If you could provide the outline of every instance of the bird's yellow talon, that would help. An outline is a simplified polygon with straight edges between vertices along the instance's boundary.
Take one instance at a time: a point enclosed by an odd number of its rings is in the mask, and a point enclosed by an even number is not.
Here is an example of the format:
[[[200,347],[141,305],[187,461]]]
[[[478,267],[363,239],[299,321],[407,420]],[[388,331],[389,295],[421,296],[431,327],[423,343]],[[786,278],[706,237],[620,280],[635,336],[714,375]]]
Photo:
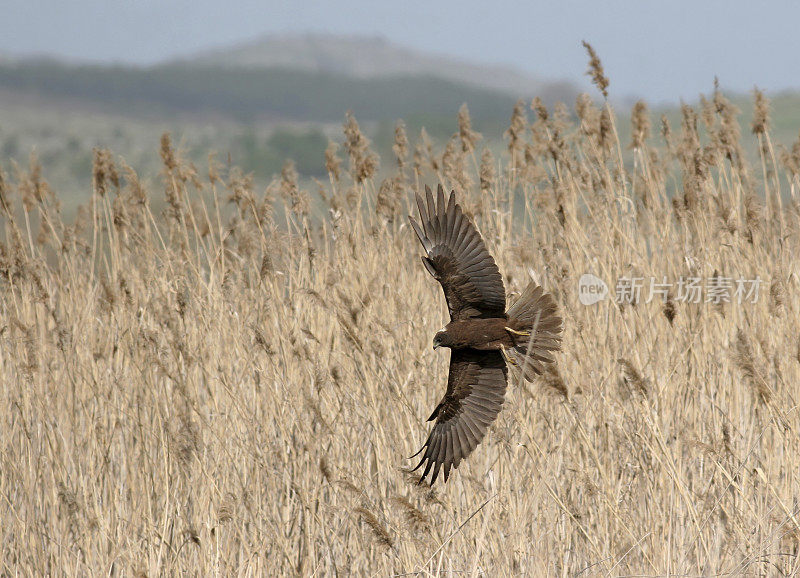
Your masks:
[[[513,329],[509,327],[505,327],[506,331],[507,331],[515,335],[523,337],[528,337],[531,335],[530,331],[518,331]]]
[[[501,351],[503,356],[507,363],[511,365],[516,366],[518,365],[515,359],[512,358],[505,348],[501,348]]]

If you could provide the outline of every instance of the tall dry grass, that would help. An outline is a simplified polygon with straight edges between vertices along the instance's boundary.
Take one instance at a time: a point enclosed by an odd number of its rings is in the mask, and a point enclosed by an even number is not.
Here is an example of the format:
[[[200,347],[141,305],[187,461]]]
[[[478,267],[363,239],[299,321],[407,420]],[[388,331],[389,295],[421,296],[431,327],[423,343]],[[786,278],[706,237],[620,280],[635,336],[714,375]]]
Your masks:
[[[459,115],[459,132],[440,150],[423,134],[416,140],[398,123],[395,159],[383,159],[383,171],[353,116],[346,118],[344,147],[325,151],[330,181],[306,192],[290,164],[266,191],[255,191],[247,176],[212,159],[202,174],[162,139],[162,190],[146,190],[132,169],[106,150],[96,152],[92,201],[71,224],[60,218],[58,201],[35,164],[2,179],[3,240],[0,248],[0,566],[2,575],[439,575],[773,575],[797,572],[800,531],[797,385],[800,381],[798,254],[800,146],[780,153],[772,145],[763,94],[750,132],[741,128],[734,109],[718,90],[697,111],[686,105],[681,128],[652,122],[644,103],[633,108],[633,143],[620,142],[613,110],[581,97],[573,115],[564,105],[548,111],[539,101],[515,108],[504,152],[482,150],[465,108]],[[533,274],[556,297],[566,322],[559,365],[532,387],[514,377],[503,412],[485,441],[446,483],[429,490],[404,470],[427,434],[425,419],[445,388],[448,354],[431,350],[432,335],[447,319],[441,291],[419,263],[420,249],[405,220],[413,190],[439,181],[452,188],[479,226],[511,292],[520,292]],[[684,303],[673,287],[667,298],[632,304],[579,304],[578,279],[589,271],[613,285],[621,277],[762,279],[756,303]],[[742,139],[757,139],[762,156],[751,166],[742,153]]]

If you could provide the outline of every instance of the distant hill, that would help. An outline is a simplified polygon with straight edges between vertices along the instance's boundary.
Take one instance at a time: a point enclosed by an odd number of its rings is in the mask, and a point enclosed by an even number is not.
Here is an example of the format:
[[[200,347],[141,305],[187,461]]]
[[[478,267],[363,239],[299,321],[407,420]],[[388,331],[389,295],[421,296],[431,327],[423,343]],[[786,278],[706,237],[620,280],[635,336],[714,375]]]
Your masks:
[[[546,103],[573,102],[578,90],[569,83],[548,83],[507,67],[469,63],[450,57],[427,54],[396,45],[379,38],[310,34],[273,36],[236,47],[211,51],[149,67],[67,62],[50,57],[0,59],[0,90],[24,101],[29,95],[56,105],[77,106],[130,117],[162,117],[181,113],[220,116],[241,122],[263,121],[340,122],[347,110],[354,110],[359,119],[381,121],[404,118],[413,122],[417,119],[431,128],[436,118],[451,117],[463,103],[467,103],[477,123],[507,121],[516,98],[542,97]]]
[[[96,65],[73,66],[52,61],[19,62],[0,65],[0,90],[45,97],[51,101],[60,99],[95,106],[107,112],[120,112],[124,114],[170,115],[177,112],[219,115],[246,122],[258,119],[296,121],[341,121],[347,110],[353,110],[361,120],[390,120],[419,116],[453,116],[463,102],[467,102],[474,116],[487,120],[507,120],[515,99],[508,94],[431,76],[412,75],[377,78],[353,78],[328,72],[267,68],[252,69],[206,65],[167,64],[148,68]]]
[[[452,57],[425,53],[394,44],[380,37],[360,36],[340,36],[328,34],[270,35],[238,46],[207,51],[178,61],[178,63],[255,69],[268,68],[281,68],[346,76],[363,79],[387,78],[403,76],[430,76],[506,93],[516,98],[538,96],[550,102],[557,100],[572,100],[577,93],[577,88],[571,83],[546,81],[507,66],[472,63]]]

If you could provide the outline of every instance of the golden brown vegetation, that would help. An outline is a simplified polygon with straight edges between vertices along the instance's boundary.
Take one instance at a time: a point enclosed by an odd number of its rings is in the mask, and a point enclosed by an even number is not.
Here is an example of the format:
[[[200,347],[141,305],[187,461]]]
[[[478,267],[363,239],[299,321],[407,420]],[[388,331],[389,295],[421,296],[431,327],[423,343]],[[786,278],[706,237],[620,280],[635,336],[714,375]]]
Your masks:
[[[255,191],[250,178],[211,159],[206,177],[180,157],[167,136],[162,140],[163,192],[147,191],[131,168],[107,151],[96,151],[92,202],[68,225],[37,164],[0,180],[3,232],[0,267],[0,573],[104,575],[434,575],[445,571],[477,575],[788,574],[798,571],[800,459],[796,384],[800,382],[798,146],[777,154],[770,140],[766,99],[760,94],[752,130],[762,156],[753,168],[744,159],[736,111],[718,90],[696,111],[686,105],[679,130],[661,122],[661,136],[654,139],[646,105],[635,105],[631,145],[619,142],[612,108],[579,98],[574,122],[564,105],[549,111],[539,102],[515,108],[504,154],[481,149],[465,108],[459,114],[459,132],[438,151],[424,133],[411,144],[403,124],[396,126],[395,162],[384,161],[385,179],[377,183],[378,159],[352,116],[347,117],[343,150],[331,145],[324,157],[331,181],[306,192],[291,164],[266,191]],[[445,484],[429,490],[404,470],[428,431],[424,420],[444,390],[448,356],[431,350],[431,338],[447,316],[440,290],[419,263],[419,248],[404,219],[413,190],[438,181],[456,189],[496,257],[511,292],[520,292],[532,274],[553,293],[566,321],[559,363],[533,387],[514,377],[504,409],[487,439]],[[665,297],[618,305],[612,299],[587,307],[577,300],[581,274],[596,273],[612,286],[622,277],[763,280],[756,302],[686,303],[673,287]]]

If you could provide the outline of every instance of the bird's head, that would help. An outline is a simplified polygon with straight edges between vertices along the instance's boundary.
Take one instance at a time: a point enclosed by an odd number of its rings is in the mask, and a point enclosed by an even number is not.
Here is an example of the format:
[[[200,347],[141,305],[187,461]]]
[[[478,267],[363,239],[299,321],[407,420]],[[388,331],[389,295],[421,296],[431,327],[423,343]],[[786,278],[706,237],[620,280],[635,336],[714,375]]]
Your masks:
[[[445,330],[441,330],[435,334],[433,341],[433,349],[435,350],[440,347],[451,347],[451,339],[449,334]]]

